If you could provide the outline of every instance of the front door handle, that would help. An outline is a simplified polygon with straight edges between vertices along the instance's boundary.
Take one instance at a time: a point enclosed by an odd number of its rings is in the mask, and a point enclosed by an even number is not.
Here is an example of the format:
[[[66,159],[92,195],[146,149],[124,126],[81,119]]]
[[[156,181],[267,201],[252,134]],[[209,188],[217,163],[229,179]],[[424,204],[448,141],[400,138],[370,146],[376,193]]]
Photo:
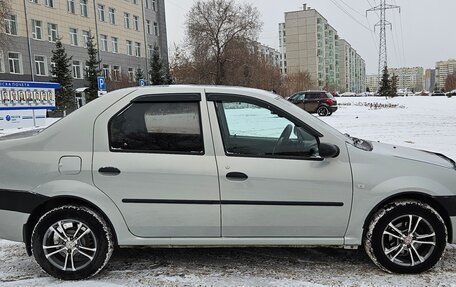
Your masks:
[[[121,172],[118,168],[112,167],[100,167],[98,171],[101,175],[108,176],[115,176],[120,174]]]
[[[245,173],[239,172],[231,172],[226,175],[226,177],[227,179],[235,181],[244,181],[248,179],[248,177]]]

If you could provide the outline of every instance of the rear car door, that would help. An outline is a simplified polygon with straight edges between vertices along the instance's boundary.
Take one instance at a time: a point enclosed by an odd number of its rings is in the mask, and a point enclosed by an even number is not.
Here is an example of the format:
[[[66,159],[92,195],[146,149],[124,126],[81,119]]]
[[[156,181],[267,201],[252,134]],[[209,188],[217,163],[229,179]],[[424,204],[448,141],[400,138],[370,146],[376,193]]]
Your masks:
[[[122,100],[106,110],[95,122],[94,132],[93,179],[96,186],[113,200],[122,213],[130,231],[138,237],[220,237],[220,213],[218,177],[210,130],[208,124],[207,107],[199,92],[184,94],[156,94],[152,95],[137,93]]]

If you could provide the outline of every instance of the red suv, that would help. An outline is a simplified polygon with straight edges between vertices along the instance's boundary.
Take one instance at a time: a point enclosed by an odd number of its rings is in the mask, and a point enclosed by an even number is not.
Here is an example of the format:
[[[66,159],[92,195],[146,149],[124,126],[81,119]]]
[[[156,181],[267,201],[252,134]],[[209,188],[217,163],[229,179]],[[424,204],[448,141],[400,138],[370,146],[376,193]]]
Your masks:
[[[302,91],[294,94],[287,100],[297,105],[306,111],[310,113],[318,113],[319,116],[329,116],[338,109],[337,102],[331,93],[324,91]]]

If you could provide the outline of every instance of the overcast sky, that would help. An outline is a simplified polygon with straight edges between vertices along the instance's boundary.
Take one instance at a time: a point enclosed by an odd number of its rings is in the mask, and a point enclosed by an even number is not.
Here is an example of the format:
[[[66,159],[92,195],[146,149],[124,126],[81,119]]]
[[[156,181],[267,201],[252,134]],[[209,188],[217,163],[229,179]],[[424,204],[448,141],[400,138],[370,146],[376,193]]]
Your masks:
[[[387,2],[401,6],[401,14],[396,10],[389,10],[386,17],[393,25],[393,30],[387,29],[388,53],[388,66],[393,67],[402,67],[421,66],[425,68],[434,68],[436,61],[456,58],[456,39],[455,35],[456,19],[456,0],[435,0],[431,1],[417,0],[387,0]],[[378,29],[374,32],[374,24],[378,22],[378,14],[370,13],[367,19],[365,15],[365,10],[379,4],[379,0],[247,0],[235,0],[239,2],[249,3],[259,8],[263,28],[258,41],[271,47],[278,48],[278,23],[284,22],[284,12],[301,10],[303,2],[320,12],[337,31],[340,36],[348,41],[366,61],[367,74],[377,73],[378,63]],[[190,0],[165,0],[169,49],[172,57],[174,44],[179,44],[183,42],[185,35],[185,18],[194,1]]]

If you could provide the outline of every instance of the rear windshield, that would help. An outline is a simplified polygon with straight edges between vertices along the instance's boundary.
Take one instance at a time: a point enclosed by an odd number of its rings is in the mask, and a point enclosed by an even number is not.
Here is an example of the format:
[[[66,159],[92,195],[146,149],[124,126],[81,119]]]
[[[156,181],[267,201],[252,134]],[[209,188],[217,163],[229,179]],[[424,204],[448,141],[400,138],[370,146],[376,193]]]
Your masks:
[[[332,98],[330,99],[334,98],[332,94],[328,92],[325,93],[327,99],[328,98]]]

